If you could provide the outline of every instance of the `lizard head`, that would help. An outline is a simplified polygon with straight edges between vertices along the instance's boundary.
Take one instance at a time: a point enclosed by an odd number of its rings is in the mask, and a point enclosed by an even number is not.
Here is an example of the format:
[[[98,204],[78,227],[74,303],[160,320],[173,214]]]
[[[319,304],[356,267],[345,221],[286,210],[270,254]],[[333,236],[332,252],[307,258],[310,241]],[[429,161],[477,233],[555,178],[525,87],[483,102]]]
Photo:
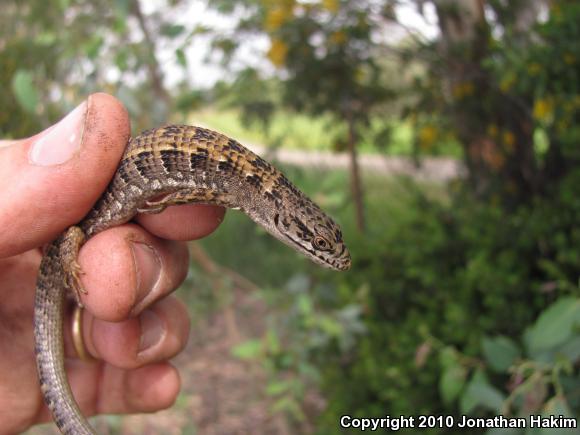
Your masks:
[[[342,238],[341,228],[315,204],[304,197],[301,201],[301,207],[291,207],[279,211],[273,217],[273,236],[302,253],[318,264],[336,270],[348,270],[352,264],[350,254]]]
[[[263,159],[246,150],[242,157],[235,157],[244,175],[238,185],[246,185],[247,189],[241,189],[242,195],[236,184],[233,190],[239,194],[233,196],[233,203],[255,221],[261,225],[276,238],[303,254],[319,265],[336,270],[348,270],[352,264],[350,254],[343,241],[340,227],[280,172]],[[228,142],[229,146],[240,148],[240,144]]]

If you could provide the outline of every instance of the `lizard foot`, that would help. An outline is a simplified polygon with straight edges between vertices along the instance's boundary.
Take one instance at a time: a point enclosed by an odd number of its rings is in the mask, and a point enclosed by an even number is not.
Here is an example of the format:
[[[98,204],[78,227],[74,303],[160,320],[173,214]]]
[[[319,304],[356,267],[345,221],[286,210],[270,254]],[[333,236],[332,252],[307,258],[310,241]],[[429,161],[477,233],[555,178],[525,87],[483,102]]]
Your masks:
[[[72,291],[79,306],[82,306],[81,297],[82,294],[87,294],[86,289],[82,286],[81,277],[84,273],[78,262],[78,254],[81,247],[85,241],[85,235],[80,227],[72,226],[67,231],[64,236],[60,247],[61,251],[62,267],[65,274],[65,284],[68,289]]]

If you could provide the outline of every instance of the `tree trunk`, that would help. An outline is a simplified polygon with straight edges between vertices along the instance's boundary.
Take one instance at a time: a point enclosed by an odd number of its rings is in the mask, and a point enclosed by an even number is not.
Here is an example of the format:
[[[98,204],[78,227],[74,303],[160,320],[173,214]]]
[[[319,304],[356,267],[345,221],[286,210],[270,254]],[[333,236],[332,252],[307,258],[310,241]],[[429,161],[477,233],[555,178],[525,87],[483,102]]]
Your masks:
[[[165,105],[167,110],[169,109],[170,101],[170,96],[164,86],[160,67],[155,52],[155,44],[147,25],[146,21],[141,9],[139,0],[134,0],[131,4],[131,11],[137,20],[140,28],[143,34],[148,53],[146,63],[152,85],[153,91],[157,99],[161,100]]]
[[[355,215],[357,228],[361,233],[365,231],[366,226],[365,217],[363,191],[359,167],[356,147],[358,139],[356,129],[355,122],[351,114],[347,117],[348,131],[348,148],[350,168],[350,175],[351,191],[355,208]]]
[[[538,170],[533,150],[533,126],[527,110],[528,102],[524,101],[515,102],[507,95],[500,91],[494,79],[484,67],[483,62],[489,51],[489,28],[484,11],[485,0],[434,0],[441,30],[440,52],[442,57],[444,94],[452,110],[454,129],[463,147],[471,184],[477,194],[499,193],[510,203],[525,201],[527,197],[538,189]]]

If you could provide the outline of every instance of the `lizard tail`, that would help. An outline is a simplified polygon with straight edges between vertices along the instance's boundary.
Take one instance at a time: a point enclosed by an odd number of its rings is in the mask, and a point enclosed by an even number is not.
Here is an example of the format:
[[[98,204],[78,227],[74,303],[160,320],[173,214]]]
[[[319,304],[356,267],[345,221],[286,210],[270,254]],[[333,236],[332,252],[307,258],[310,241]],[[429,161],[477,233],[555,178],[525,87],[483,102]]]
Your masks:
[[[64,272],[56,254],[60,250],[61,238],[50,244],[41,263],[37,284],[35,305],[34,322],[35,348],[39,380],[46,404],[52,412],[55,422],[62,433],[66,435],[94,435],[95,433],[83,416],[76,402],[68,399],[73,396],[67,379],[64,364],[64,348],[62,335],[65,292],[62,280],[54,280],[59,276],[64,277]]]

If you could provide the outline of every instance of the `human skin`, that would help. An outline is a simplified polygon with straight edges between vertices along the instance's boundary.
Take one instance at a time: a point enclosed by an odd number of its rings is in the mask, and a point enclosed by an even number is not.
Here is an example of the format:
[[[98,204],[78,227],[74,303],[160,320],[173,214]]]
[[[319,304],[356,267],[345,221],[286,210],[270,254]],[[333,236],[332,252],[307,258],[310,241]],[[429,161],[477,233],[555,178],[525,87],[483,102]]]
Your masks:
[[[185,241],[204,237],[216,229],[224,215],[224,208],[199,205],[171,207],[157,215],[139,215],[133,222],[104,231],[88,241],[80,250],[79,261],[83,271],[82,282],[87,292],[83,297],[83,336],[86,349],[97,361],[87,363],[77,357],[72,345],[71,328],[65,326],[65,348],[67,376],[83,414],[151,412],[171,406],[180,390],[179,372],[167,361],[185,348],[189,330],[189,317],[183,304],[171,294],[186,277],[189,259]],[[82,219],[105,189],[118,164],[130,133],[128,114],[119,101],[107,94],[93,94],[69,116],[56,126],[31,138],[14,141],[0,141],[0,173],[3,179],[0,194],[0,356],[0,434],[19,433],[36,424],[50,420],[50,414],[42,399],[36,372],[33,333],[34,292],[42,248],[64,230]],[[71,299],[65,325],[70,325],[73,303]]]

